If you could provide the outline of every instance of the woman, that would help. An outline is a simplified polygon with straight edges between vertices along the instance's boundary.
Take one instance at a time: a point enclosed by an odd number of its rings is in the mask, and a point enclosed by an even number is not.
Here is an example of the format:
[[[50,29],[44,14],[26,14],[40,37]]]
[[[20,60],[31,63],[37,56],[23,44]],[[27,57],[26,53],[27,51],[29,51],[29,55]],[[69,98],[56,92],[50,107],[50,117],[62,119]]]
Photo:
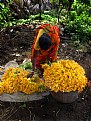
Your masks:
[[[56,61],[57,57],[57,53],[60,42],[59,34],[59,30],[57,26],[53,26],[49,24],[44,24],[40,26],[36,29],[36,34],[34,38],[34,42],[32,46],[32,54],[31,58],[32,64],[32,76],[34,73],[35,67],[41,71],[39,72],[43,72],[43,70],[41,64],[45,63],[50,62]]]

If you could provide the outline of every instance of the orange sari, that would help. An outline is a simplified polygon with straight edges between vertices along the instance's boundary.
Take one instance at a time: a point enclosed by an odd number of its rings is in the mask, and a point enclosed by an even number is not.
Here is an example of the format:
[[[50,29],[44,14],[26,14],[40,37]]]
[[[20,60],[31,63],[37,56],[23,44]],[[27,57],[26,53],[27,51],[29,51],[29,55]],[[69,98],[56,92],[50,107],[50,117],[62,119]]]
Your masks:
[[[34,45],[36,41],[37,36],[40,29],[43,29],[51,38],[52,45],[51,46],[48,50],[44,51],[46,50],[41,50],[41,48],[39,49],[39,53],[36,60],[36,67],[39,69],[41,69],[41,64],[51,61],[51,62],[56,61],[57,57],[58,45],[59,47],[60,41],[59,34],[59,30],[57,26],[52,26],[49,24],[44,24],[40,26],[36,29],[36,34],[34,38],[34,42],[32,46],[32,57],[30,58],[33,58],[34,52]]]

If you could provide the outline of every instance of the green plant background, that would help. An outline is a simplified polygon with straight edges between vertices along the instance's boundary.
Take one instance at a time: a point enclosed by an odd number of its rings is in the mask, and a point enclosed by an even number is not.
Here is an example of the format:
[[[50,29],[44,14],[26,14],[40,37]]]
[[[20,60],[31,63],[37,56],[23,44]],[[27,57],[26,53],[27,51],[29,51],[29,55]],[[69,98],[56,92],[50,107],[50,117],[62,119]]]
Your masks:
[[[71,10],[69,11],[67,10],[68,0],[61,1],[57,9],[55,6],[59,3],[59,0],[51,0],[52,5],[54,6],[50,11],[46,11],[42,12],[41,17],[42,18],[41,23],[47,23],[56,24],[60,24],[60,25],[64,23],[65,25],[65,33],[69,36],[71,41],[72,41],[78,45],[80,44],[78,43],[88,43],[90,41],[91,37],[91,4],[90,0],[87,1],[87,2],[83,0],[74,0],[74,2],[72,4]],[[8,1],[8,5],[7,5],[0,3],[0,29],[4,28],[5,27],[17,25],[27,24],[31,24],[35,22],[35,23],[40,21],[39,18],[39,13],[35,15],[26,16],[28,17],[25,19],[16,19],[13,15],[12,11],[9,8],[9,4],[12,3],[12,0],[10,1]],[[58,23],[58,18],[56,17],[59,17],[59,21]]]

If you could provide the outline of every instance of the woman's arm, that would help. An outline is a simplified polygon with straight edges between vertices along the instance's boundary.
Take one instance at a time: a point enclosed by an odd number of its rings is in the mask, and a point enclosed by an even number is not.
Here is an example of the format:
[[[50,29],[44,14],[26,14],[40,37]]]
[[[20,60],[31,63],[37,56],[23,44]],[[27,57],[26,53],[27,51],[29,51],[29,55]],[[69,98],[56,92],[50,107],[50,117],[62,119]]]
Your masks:
[[[31,78],[34,74],[35,69],[36,65],[36,60],[38,53],[38,51],[36,50],[34,50],[34,53],[31,59],[32,65],[32,69],[31,73],[27,75],[27,78]]]
[[[31,58],[32,66],[32,72],[36,71],[35,70],[36,64],[36,59],[38,55],[39,51],[34,49],[34,53],[32,59]]]

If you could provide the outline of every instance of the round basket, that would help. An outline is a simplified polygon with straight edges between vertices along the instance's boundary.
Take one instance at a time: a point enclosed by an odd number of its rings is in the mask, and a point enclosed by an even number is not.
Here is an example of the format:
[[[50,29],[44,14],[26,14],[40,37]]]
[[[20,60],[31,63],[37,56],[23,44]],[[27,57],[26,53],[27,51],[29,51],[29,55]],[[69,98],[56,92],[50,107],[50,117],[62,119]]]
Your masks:
[[[58,92],[50,92],[53,98],[60,102],[65,103],[71,103],[75,101],[76,101],[76,100],[78,97],[78,92],[76,90],[75,92],[73,91],[71,92],[64,92],[66,93]]]

